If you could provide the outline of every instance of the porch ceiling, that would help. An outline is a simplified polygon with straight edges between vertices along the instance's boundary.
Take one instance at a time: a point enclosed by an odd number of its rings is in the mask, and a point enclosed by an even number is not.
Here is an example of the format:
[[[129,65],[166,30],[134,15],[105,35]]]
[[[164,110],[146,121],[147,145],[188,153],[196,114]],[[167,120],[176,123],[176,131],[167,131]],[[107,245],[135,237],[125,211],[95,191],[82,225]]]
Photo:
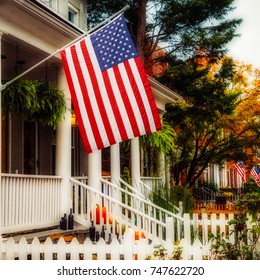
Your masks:
[[[165,106],[166,104],[174,102],[181,99],[182,97],[175,92],[166,87],[158,82],[154,79],[150,77],[148,77],[156,102],[158,109],[162,112],[166,111],[165,110]]]
[[[54,13],[42,8],[36,3],[26,0],[1,0],[0,5],[0,31],[3,31],[2,42],[1,58],[2,66],[2,80],[10,79],[10,73],[15,70],[24,71],[64,46],[71,41],[82,34],[82,31],[72,26],[63,19]],[[58,54],[47,62],[50,65],[60,63],[60,58]]]
[[[81,35],[83,31],[74,26],[66,20],[36,0],[0,0],[0,29],[3,33],[1,55],[2,79],[6,81],[11,79],[15,73],[17,74],[23,72],[51,54],[55,52],[73,40]],[[180,98],[176,93],[163,86],[153,79],[149,77],[149,81],[151,85],[156,101],[158,107],[161,111],[165,111],[165,104],[173,102]],[[48,61],[48,68],[61,63],[59,54]],[[44,73],[46,65],[40,67],[42,70],[41,75]],[[38,73],[33,73],[37,77]]]

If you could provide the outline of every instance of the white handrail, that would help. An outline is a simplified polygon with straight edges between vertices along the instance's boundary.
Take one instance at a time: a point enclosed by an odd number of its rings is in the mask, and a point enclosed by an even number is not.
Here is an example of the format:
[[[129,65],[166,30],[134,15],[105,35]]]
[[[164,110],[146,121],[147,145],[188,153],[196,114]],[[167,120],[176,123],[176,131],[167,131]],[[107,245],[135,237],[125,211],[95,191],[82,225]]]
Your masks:
[[[170,218],[178,223],[183,223],[184,219],[181,217],[157,206],[142,198],[103,179],[100,180],[105,186],[105,194],[73,178],[70,179],[72,188],[75,187],[74,192],[74,203],[75,219],[79,221],[88,221],[89,226],[91,218],[95,217],[96,203],[101,208],[105,207],[109,211],[109,215],[107,212],[106,222],[102,221],[102,215],[99,219],[99,223],[96,226],[100,228],[104,223],[107,229],[114,233],[117,232],[122,233],[122,229],[125,225],[126,228],[130,226],[145,231],[149,238],[153,238],[157,237],[166,239],[167,218]],[[115,190],[120,191],[126,198],[125,202],[120,201],[110,196],[112,189]],[[178,226],[177,236],[180,237],[180,227]],[[109,217],[111,215],[113,220],[110,225]],[[131,201],[129,206],[128,204],[128,197]]]
[[[155,208],[156,210],[161,211],[170,216],[174,217],[174,218],[182,220],[182,218],[177,214],[171,212],[153,203],[148,200],[130,192],[121,188],[120,187],[109,182],[105,182],[112,186],[119,189],[122,192],[133,197],[133,198],[138,199],[142,202]],[[135,191],[136,193],[136,189],[135,189],[131,186],[121,179],[120,178],[120,182],[124,184],[128,188]],[[101,179],[101,181],[103,181],[104,182],[106,180]],[[176,207],[177,210],[180,210],[178,209],[180,208]]]

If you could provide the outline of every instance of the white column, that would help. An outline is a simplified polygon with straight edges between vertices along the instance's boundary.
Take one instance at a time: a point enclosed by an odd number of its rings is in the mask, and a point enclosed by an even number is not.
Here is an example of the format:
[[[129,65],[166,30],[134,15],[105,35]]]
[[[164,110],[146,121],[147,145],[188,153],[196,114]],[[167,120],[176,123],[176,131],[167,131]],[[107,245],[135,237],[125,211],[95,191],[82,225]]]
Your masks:
[[[214,171],[214,175],[213,173],[214,179],[213,180],[215,181],[213,182],[219,186],[220,177],[219,170],[219,166],[216,164],[213,165]]]
[[[69,213],[69,210],[72,206],[72,196],[70,187],[71,167],[71,115],[70,110],[67,110],[65,116],[64,120],[58,125],[56,133],[56,175],[62,177],[62,181],[60,201],[60,213],[61,217],[64,213]],[[71,99],[64,71],[60,66],[58,74],[58,85],[59,89],[64,90],[66,100],[67,104],[67,108],[71,109]]]
[[[140,181],[140,157],[139,142],[139,138],[137,137],[130,140],[131,142],[131,169],[132,185],[133,187],[137,187]]]
[[[120,147],[119,143],[117,144],[115,144],[110,147],[110,151],[111,173],[111,182],[114,184],[119,184],[120,174]]]
[[[2,191],[2,175],[1,177],[2,171],[2,114],[1,101],[0,104],[0,242],[2,239],[1,233],[2,231],[2,211],[1,207]],[[0,62],[0,102],[1,100],[1,89],[2,83],[1,85],[2,79],[2,74],[1,59]],[[2,50],[1,46],[2,38],[3,33],[0,30],[0,58],[1,56],[1,50]]]
[[[89,154],[88,155],[88,185],[93,188],[99,191],[101,191],[101,181],[100,183],[101,175],[101,161],[102,157],[101,150],[96,150]],[[96,204],[99,204],[99,201],[95,201],[94,196],[95,195],[91,194],[91,208],[94,209]]]
[[[162,179],[162,183],[164,186],[166,182],[169,185],[166,179],[167,175],[166,174],[166,158],[164,152],[160,151],[159,150],[158,159],[158,174],[161,179]],[[165,111],[161,110],[159,111],[161,122],[162,124],[163,122],[163,115]]]
[[[228,177],[227,172],[228,174],[227,169],[227,163],[225,163],[223,169],[222,168],[223,176],[223,186],[227,186],[228,185],[227,182],[228,182],[227,175]]]
[[[100,191],[100,187],[101,171],[101,150],[96,150],[89,154],[88,155],[88,185],[91,187],[96,189],[96,190]]]
[[[114,184],[119,186],[120,174],[120,144],[118,143],[119,144],[115,144],[110,147],[110,154],[111,172],[111,182]],[[121,196],[119,191],[117,191],[112,193],[113,198],[119,201],[121,201]]]
[[[163,186],[166,182],[166,168],[165,159],[165,155],[161,150],[158,155],[158,173],[159,177],[163,180],[162,181]]]

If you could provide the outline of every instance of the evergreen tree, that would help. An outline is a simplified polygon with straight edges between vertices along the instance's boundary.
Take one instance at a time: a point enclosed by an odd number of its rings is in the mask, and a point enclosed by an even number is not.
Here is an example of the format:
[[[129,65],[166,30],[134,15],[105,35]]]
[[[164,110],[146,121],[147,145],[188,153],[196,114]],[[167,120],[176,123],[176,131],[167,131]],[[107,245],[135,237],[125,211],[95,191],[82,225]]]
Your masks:
[[[234,9],[233,4],[234,0],[118,0],[120,1],[102,0],[99,1],[91,0],[88,3],[88,20],[89,26],[93,26],[119,10],[127,4],[131,7],[125,14],[130,31],[135,42],[140,55],[146,63],[149,68],[148,62],[153,63],[159,60],[175,63],[179,60],[185,60],[193,56],[199,50],[203,50],[205,54],[217,56],[224,54],[226,50],[226,44],[236,36],[236,28],[241,23],[241,19],[234,19],[228,18],[229,13]],[[159,49],[165,49],[165,56],[161,56],[151,59],[152,54]]]

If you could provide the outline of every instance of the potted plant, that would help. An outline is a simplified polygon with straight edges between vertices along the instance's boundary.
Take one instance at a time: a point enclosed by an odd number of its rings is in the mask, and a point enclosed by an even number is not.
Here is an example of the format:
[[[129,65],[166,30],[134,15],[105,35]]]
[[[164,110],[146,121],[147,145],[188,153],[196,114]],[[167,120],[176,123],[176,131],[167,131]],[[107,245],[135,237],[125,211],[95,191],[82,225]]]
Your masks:
[[[16,114],[21,116],[25,120],[32,121],[36,121],[43,125],[48,125],[56,129],[58,123],[62,120],[66,111],[66,102],[64,92],[53,85],[45,81],[41,80],[31,80],[21,79],[16,81],[12,84],[6,87],[2,92],[2,106],[3,114],[6,115],[9,113],[12,115]]]

